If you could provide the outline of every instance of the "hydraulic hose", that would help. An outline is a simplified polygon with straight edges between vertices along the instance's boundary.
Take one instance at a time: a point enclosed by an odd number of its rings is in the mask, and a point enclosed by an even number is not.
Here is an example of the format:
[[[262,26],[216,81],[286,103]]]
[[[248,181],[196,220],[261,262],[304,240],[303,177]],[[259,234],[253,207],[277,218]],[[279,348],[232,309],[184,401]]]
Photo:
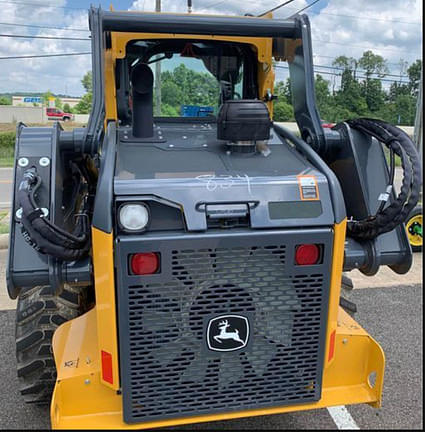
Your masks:
[[[87,214],[83,211],[81,214],[77,215],[77,220],[72,234],[66,231],[52,223],[46,218],[43,211],[37,205],[35,199],[35,193],[41,184],[41,180],[34,167],[24,172],[23,177],[18,189],[18,198],[22,211],[21,223],[22,225],[21,230],[24,237],[27,242],[38,251],[64,261],[74,261],[82,258],[87,255],[89,248],[89,230]]]
[[[380,198],[381,203],[375,215],[370,216],[366,219],[349,221],[347,228],[350,236],[354,238],[366,240],[373,239],[379,235],[390,231],[400,224],[406,221],[411,211],[416,205],[419,199],[422,180],[421,175],[422,170],[421,163],[417,150],[413,142],[405,132],[394,126],[379,120],[362,118],[346,121],[351,127],[375,138],[390,149],[390,184],[386,191]],[[403,173],[403,177],[401,189],[396,199],[386,207],[394,182],[395,164],[394,155],[400,156]]]

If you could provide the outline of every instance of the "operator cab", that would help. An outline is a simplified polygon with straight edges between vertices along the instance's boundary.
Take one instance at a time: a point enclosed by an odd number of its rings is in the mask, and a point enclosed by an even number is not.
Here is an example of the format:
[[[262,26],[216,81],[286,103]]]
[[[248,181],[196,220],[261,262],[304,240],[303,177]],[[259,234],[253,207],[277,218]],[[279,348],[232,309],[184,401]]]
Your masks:
[[[125,58],[116,60],[116,81],[118,118],[122,125],[130,125],[133,106],[132,90],[135,86],[131,79],[133,71],[142,64],[148,65],[154,72],[159,65],[160,72],[155,74],[159,82],[153,81],[153,98],[155,102],[154,113],[159,117],[201,117],[210,122],[216,117],[219,106],[228,100],[249,99],[258,99],[257,66],[257,55],[249,44],[202,40],[167,39],[157,40],[130,41],[127,45]]]

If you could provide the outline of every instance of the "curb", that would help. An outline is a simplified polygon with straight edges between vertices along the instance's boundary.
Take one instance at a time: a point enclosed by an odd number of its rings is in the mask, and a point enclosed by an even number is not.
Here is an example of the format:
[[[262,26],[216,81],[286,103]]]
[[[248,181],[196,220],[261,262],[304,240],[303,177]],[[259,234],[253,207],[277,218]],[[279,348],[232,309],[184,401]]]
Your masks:
[[[7,249],[9,244],[9,234],[0,234],[0,250],[5,249]]]

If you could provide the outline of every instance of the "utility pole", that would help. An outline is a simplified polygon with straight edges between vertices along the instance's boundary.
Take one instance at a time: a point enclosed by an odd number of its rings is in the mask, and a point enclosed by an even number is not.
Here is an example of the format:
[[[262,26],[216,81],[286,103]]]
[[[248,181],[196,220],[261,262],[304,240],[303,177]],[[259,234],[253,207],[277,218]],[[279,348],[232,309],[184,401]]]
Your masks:
[[[421,68],[421,73],[418,92],[417,99],[416,114],[415,118],[414,133],[414,141],[417,147],[421,161],[423,154],[423,68]]]
[[[160,116],[161,114],[161,65],[159,60],[155,64],[155,116]],[[157,12],[161,12],[161,0],[156,0],[155,7],[155,11]],[[159,58],[159,56],[156,57]]]

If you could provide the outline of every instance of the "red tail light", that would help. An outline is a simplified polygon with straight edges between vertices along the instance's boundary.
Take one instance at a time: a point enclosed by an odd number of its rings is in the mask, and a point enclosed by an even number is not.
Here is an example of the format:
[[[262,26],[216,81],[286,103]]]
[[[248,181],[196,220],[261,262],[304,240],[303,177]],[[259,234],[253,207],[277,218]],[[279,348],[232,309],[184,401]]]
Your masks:
[[[149,252],[147,253],[138,253],[131,256],[130,261],[130,266],[132,274],[140,275],[144,275],[153,274],[157,272],[159,268],[160,262],[158,253]]]
[[[320,249],[319,245],[315,244],[304,244],[296,246],[295,257],[295,261],[296,265],[313,265],[318,263],[320,259]]]

